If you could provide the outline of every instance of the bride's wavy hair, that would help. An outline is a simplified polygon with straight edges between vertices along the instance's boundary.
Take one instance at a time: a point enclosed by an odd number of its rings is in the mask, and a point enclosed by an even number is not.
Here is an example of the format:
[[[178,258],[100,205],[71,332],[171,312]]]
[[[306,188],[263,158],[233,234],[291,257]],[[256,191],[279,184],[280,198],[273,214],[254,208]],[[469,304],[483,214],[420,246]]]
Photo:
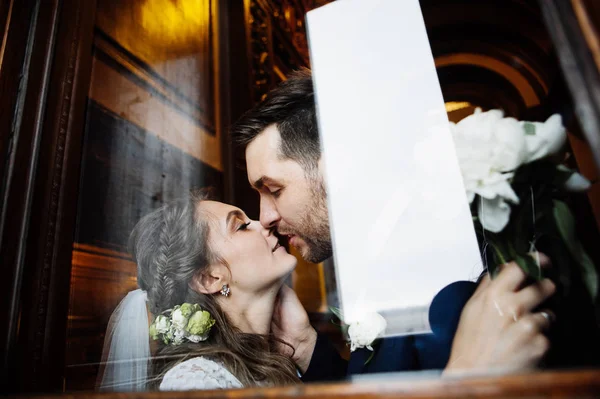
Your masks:
[[[232,324],[217,302],[215,295],[198,294],[188,285],[195,274],[222,260],[211,249],[208,242],[210,216],[197,211],[199,202],[210,198],[206,192],[194,191],[185,198],[171,202],[142,218],[135,227],[130,237],[130,248],[137,266],[138,284],[147,294],[150,312],[155,316],[182,303],[196,303],[209,312],[216,321],[207,340],[199,343],[186,343],[176,346],[159,343],[153,360],[153,375],[149,385],[158,386],[165,372],[179,363],[193,357],[204,356],[219,361],[246,386],[266,386],[291,384],[300,382],[292,358],[281,354],[276,350],[279,345],[287,345],[293,353],[291,346],[269,335],[249,334],[241,331]]]

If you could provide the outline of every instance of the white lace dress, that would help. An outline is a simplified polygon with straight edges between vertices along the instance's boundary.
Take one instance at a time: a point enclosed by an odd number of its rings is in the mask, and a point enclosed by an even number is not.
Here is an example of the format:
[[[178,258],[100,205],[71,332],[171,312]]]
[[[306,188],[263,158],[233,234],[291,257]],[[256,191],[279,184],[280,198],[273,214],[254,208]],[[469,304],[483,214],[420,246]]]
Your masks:
[[[196,357],[178,364],[169,370],[164,376],[159,388],[162,391],[189,390],[199,390],[222,389],[243,388],[243,384],[221,364],[215,361],[202,357]]]

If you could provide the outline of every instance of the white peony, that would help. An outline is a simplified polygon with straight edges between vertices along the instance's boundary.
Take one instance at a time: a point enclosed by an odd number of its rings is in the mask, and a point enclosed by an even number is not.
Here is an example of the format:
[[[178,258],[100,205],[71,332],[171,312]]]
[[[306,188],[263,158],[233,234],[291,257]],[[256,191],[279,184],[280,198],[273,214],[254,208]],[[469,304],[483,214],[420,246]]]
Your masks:
[[[365,314],[363,318],[349,325],[348,332],[349,339],[351,346],[351,351],[364,347],[372,351],[373,349],[371,345],[375,339],[382,335],[387,325],[386,321],[382,316],[377,313],[373,313],[369,314]]]
[[[580,174],[568,168],[563,165],[558,165],[557,168],[558,171],[565,173],[569,176],[563,183],[563,188],[568,191],[573,192],[584,192],[588,190],[591,186],[591,182],[586,178]]]
[[[580,174],[574,171],[564,184],[564,188],[569,191],[574,192],[584,192],[588,190],[591,186],[591,182],[586,178]]]
[[[526,164],[556,153],[563,147],[567,139],[566,130],[562,123],[562,117],[558,114],[554,114],[547,119],[545,123],[533,122],[521,122],[526,134],[526,142],[528,154]]]
[[[166,316],[162,315],[158,315],[154,321],[156,332],[161,334],[165,334],[169,331],[170,327],[170,323],[168,318]]]
[[[516,169],[522,165],[555,153],[561,148],[566,139],[566,132],[559,115],[553,115],[544,123],[520,122],[513,118],[504,118],[504,113],[499,110],[484,112],[477,108],[475,113],[463,119],[457,124],[450,124],[459,163],[469,202],[473,201],[476,195],[482,197],[478,214],[484,229],[494,232],[500,232],[509,221],[511,209],[509,203],[518,204],[519,200],[510,183]]]
[[[188,322],[188,317],[186,317],[183,313],[181,308],[178,308],[173,311],[171,316],[172,322],[176,329],[182,330],[187,326]]]

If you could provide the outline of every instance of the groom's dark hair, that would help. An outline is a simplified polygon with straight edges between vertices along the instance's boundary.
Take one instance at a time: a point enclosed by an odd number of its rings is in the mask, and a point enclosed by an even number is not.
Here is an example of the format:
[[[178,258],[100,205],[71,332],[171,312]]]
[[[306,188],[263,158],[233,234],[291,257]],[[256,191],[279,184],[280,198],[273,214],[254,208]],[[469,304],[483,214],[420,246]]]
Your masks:
[[[280,155],[285,159],[291,159],[301,164],[306,172],[312,171],[317,166],[321,153],[317,123],[313,84],[310,69],[303,69],[291,73],[287,80],[268,93],[264,100],[242,116],[232,129],[232,135],[243,152],[254,139],[269,126],[276,125],[280,133],[281,139]]]

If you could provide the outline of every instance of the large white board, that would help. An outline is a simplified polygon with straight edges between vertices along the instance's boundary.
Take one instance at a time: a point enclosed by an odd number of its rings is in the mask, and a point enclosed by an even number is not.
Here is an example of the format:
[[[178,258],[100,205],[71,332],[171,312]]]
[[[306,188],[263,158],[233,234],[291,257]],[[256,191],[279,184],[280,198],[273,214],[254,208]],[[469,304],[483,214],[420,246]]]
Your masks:
[[[339,297],[346,322],[352,322],[366,312],[380,312],[388,321],[387,336],[429,331],[428,310],[433,297],[449,283],[460,280],[474,280],[482,270],[475,234],[452,140],[444,104],[418,0],[339,0],[308,13],[307,24],[326,177]]]

